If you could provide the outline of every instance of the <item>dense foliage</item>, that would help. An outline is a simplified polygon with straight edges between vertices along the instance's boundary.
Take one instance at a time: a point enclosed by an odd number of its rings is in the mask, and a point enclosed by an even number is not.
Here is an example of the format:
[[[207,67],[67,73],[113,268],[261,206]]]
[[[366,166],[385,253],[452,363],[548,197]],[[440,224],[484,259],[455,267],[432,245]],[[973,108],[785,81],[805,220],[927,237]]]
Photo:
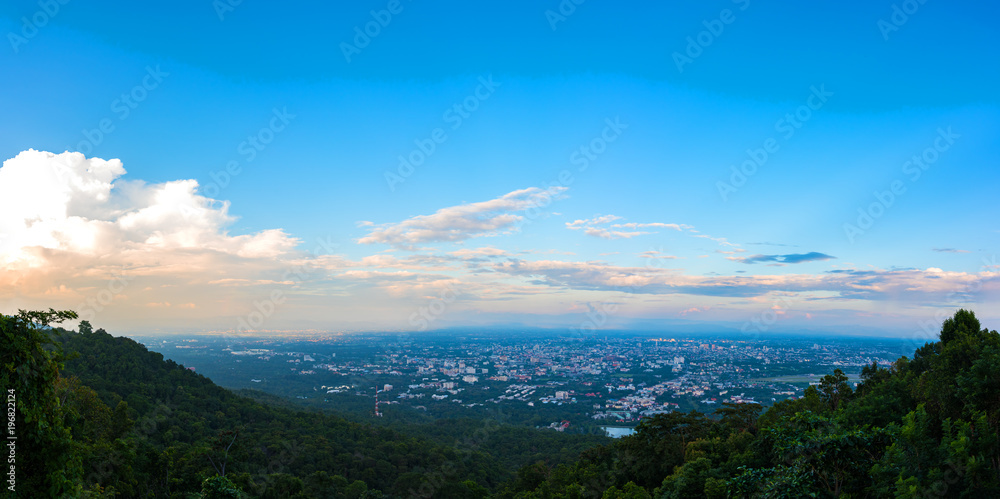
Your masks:
[[[49,326],[76,315],[53,311],[0,315],[0,384],[16,394],[16,426],[19,436],[17,493],[22,497],[283,497],[348,498],[373,497],[631,498],[750,497],[1000,497],[1000,334],[982,328],[972,311],[961,310],[944,322],[939,339],[888,366],[870,365],[862,370],[862,382],[853,388],[838,369],[799,399],[780,402],[762,414],[758,404],[726,404],[712,414],[674,412],[644,419],[635,434],[602,446],[603,439],[514,427],[498,419],[437,421],[402,427],[373,426],[326,413],[298,410],[270,395],[248,392],[234,393],[132,341],[110,335],[83,322],[78,334]]]
[[[810,387],[803,398],[780,402],[758,417],[760,405],[726,405],[710,416],[695,412],[663,414],[643,421],[635,434],[612,444],[584,452],[576,464],[555,466],[535,465],[521,469],[516,480],[506,485],[499,497],[515,498],[693,498],[744,497],[748,498],[849,497],[1000,497],[1000,334],[982,328],[972,311],[961,310],[943,323],[939,340],[919,348],[912,359],[902,358],[889,367],[873,364],[862,369],[862,381],[854,390],[840,370],[824,377],[818,386]]]
[[[54,311],[45,316],[25,312],[18,316],[0,316],[5,341],[2,349],[3,386],[17,388],[22,433],[36,436],[30,449],[18,455],[18,490],[25,496],[190,497],[196,493],[208,497],[345,497],[483,497],[513,476],[512,470],[539,459],[550,461],[575,459],[581,449],[608,439],[535,430],[507,424],[502,414],[491,420],[442,420],[411,427],[406,431],[351,421],[337,415],[302,410],[275,397],[258,392],[234,393],[127,338],[115,337],[83,321],[78,333],[46,326],[59,318]],[[51,477],[27,471],[44,469]]]

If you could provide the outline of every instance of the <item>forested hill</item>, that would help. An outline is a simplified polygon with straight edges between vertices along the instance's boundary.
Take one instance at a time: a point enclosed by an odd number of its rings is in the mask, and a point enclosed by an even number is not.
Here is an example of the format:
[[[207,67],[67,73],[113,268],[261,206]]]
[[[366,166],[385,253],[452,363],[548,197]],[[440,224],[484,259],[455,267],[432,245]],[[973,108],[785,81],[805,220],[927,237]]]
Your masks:
[[[75,441],[79,443],[87,485],[97,483],[124,496],[167,496],[200,491],[204,478],[222,473],[245,492],[266,497],[289,497],[302,491],[302,497],[337,497],[337,491],[354,498],[366,489],[378,489],[397,496],[420,490],[428,475],[443,471],[463,479],[443,486],[460,495],[477,494],[505,479],[508,474],[492,457],[478,449],[456,449],[405,436],[391,430],[354,423],[332,415],[277,408],[240,397],[127,338],[115,337],[101,331],[62,334],[57,337],[69,359],[64,366],[61,395],[69,412],[79,416],[67,418]]]
[[[519,471],[518,480],[501,493],[502,498],[567,498],[590,494],[606,498],[799,498],[803,497],[846,498],[1000,497],[1000,334],[983,328],[972,312],[961,310],[943,323],[938,341],[919,347],[911,360],[904,356],[890,366],[869,365],[862,370],[862,382],[853,389],[839,370],[824,377],[818,387],[810,387],[803,398],[779,402],[758,417],[759,406],[747,404],[720,408],[715,415],[670,413],[643,420],[635,434],[606,447],[586,452],[574,466],[536,466]]]
[[[856,389],[838,369],[800,399],[780,402],[762,414],[758,404],[724,405],[713,414],[671,413],[644,419],[635,435],[588,449],[571,462],[545,456],[566,456],[566,438],[587,438],[540,431],[523,432],[486,420],[478,430],[451,444],[346,420],[337,416],[265,404],[230,392],[126,338],[117,338],[83,323],[79,334],[46,326],[76,317],[72,312],[23,312],[16,316],[0,315],[0,385],[16,398],[14,427],[17,439],[15,497],[264,497],[335,498],[388,497],[615,498],[764,497],[1000,497],[1000,334],[983,328],[972,312],[961,310],[944,322],[939,338],[889,366],[867,365]],[[516,473],[508,465],[521,462]]]
[[[53,312],[0,317],[4,342],[15,348],[0,350],[4,385],[18,393],[21,413],[17,419],[21,428],[37,429],[36,439],[22,440],[17,490],[24,496],[190,497],[194,494],[261,497],[430,497],[484,497],[514,475],[508,464],[547,454],[564,456],[569,435],[514,428],[486,419],[461,439],[449,438],[447,444],[346,420],[335,415],[301,411],[261,403],[233,393],[133,341],[84,326],[79,333],[39,326],[60,320]],[[522,441],[508,448],[504,456],[494,456],[491,442],[514,435]],[[590,436],[579,443],[596,441]]]

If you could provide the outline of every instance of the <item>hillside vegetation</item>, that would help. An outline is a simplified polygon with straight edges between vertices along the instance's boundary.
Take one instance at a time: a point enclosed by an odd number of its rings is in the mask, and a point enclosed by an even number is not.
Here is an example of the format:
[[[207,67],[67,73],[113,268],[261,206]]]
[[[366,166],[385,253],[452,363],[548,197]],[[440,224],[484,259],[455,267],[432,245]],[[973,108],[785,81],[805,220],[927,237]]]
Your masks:
[[[261,497],[338,498],[385,497],[525,498],[918,497],[1000,497],[1000,334],[983,328],[973,313],[962,309],[943,323],[939,339],[888,366],[866,365],[856,389],[838,369],[799,399],[779,402],[764,413],[757,404],[726,405],[711,414],[671,412],[643,420],[635,434],[609,443],[601,438],[519,428],[491,419],[397,428],[375,427],[326,413],[297,410],[260,393],[249,397],[231,392],[127,338],[114,337],[83,322],[78,333],[50,326],[75,317],[75,313],[50,311],[0,315],[0,385],[16,398],[14,427],[18,433],[17,472],[16,497]]]

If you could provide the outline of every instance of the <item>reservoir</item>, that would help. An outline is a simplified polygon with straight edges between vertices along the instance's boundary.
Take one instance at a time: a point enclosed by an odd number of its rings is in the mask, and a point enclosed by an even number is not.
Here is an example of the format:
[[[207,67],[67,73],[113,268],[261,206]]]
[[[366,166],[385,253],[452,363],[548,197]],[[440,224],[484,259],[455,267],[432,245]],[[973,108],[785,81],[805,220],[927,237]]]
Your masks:
[[[607,426],[602,428],[606,433],[609,436],[613,438],[619,438],[636,433],[633,427],[617,427]]]

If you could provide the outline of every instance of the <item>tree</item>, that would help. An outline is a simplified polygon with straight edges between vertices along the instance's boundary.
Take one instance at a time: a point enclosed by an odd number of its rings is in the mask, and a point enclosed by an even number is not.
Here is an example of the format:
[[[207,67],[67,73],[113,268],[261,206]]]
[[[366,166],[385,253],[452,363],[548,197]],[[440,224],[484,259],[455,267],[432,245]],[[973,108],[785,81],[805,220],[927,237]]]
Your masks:
[[[241,429],[237,428],[236,430],[220,432],[213,444],[213,450],[221,451],[222,455],[218,458],[218,462],[212,458],[211,453],[205,453],[213,467],[220,476],[225,476],[230,450],[239,436]]]
[[[918,402],[926,403],[926,411],[940,420],[968,416],[966,405],[971,401],[961,398],[960,391],[969,394],[967,383],[964,388],[960,388],[960,379],[968,376],[969,371],[983,358],[988,358],[995,349],[1000,349],[1000,334],[986,329],[979,330],[980,324],[974,313],[963,309],[958,311],[953,317],[944,321],[940,335],[941,341],[926,345],[917,351],[918,357],[912,364],[920,364],[914,373],[913,393]]]
[[[861,372],[861,381],[857,388],[856,393],[860,395],[869,393],[877,386],[887,381],[891,378],[893,373],[888,369],[880,367],[876,361],[871,364],[863,366]]]
[[[972,335],[980,332],[980,323],[973,312],[961,309],[956,312],[954,316],[945,320],[943,324],[939,337],[942,345],[946,345],[952,341],[962,336]]]
[[[642,487],[630,481],[624,485],[620,491],[617,487],[612,487],[605,491],[601,499],[650,499],[651,497],[649,493]]]
[[[762,406],[756,403],[750,404],[739,404],[724,402],[722,407],[715,410],[714,414],[721,416],[721,422],[732,430],[737,431],[747,431],[754,435],[757,435],[757,421],[762,410]]]
[[[215,476],[205,479],[202,483],[201,495],[203,499],[240,499],[246,496],[243,491],[230,480],[223,476]]]
[[[686,448],[689,443],[706,436],[712,423],[704,414],[693,410],[688,413],[675,412],[656,415],[650,418],[644,418],[636,428],[636,433],[620,439],[617,444],[618,458],[616,464],[617,483],[632,481],[641,486],[651,489],[659,485],[666,476],[673,472],[674,468],[683,464]]]
[[[17,487],[27,495],[56,497],[80,493],[81,463],[72,453],[72,437],[64,421],[64,414],[58,399],[56,386],[64,359],[59,348],[48,348],[52,344],[50,324],[77,318],[73,311],[56,311],[51,308],[48,312],[20,310],[17,316],[0,315],[0,384],[9,403],[15,404],[16,410],[13,430],[22,449],[16,456]]]
[[[850,386],[847,382],[849,378],[839,369],[835,369],[833,374],[824,376],[820,382],[819,389],[822,400],[827,403],[832,411],[836,411],[842,403],[848,400],[853,396],[853,392]]]
[[[711,459],[701,457],[687,462],[676,470],[673,474],[665,479],[659,490],[660,495],[656,496],[668,499],[679,499],[693,497],[701,497],[705,492],[707,479],[716,478],[711,476],[712,468]]]

